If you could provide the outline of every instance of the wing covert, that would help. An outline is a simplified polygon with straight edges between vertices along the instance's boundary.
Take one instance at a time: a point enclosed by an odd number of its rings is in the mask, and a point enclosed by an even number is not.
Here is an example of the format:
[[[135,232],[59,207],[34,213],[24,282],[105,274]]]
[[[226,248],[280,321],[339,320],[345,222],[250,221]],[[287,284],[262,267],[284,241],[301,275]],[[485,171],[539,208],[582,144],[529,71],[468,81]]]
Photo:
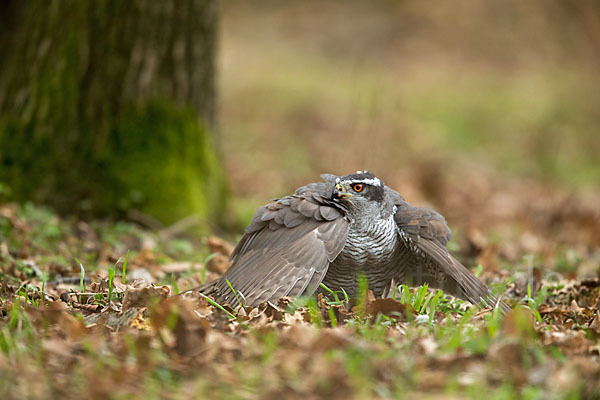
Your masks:
[[[478,279],[463,265],[451,255],[446,246],[452,236],[444,218],[438,213],[430,209],[415,207],[409,204],[397,193],[390,189],[388,190],[397,194],[392,196],[397,209],[394,217],[404,249],[401,253],[399,262],[403,263],[402,276],[397,277],[400,282],[409,282],[414,285],[428,283],[430,287],[439,288],[452,295],[468,301],[474,304],[482,304],[494,308],[498,303],[504,312],[510,309],[504,302],[499,302],[496,296],[492,294],[488,287]]]
[[[231,255],[232,267],[211,286],[211,294],[221,301],[237,306],[237,300],[229,285],[233,287],[240,298],[244,298],[247,305],[255,305],[265,301],[278,299],[283,296],[294,297],[313,294],[323,279],[331,262],[335,259],[345,245],[349,224],[342,210],[327,201],[332,189],[328,183],[315,183],[298,189],[294,195],[284,197],[258,209],[240,241]]]

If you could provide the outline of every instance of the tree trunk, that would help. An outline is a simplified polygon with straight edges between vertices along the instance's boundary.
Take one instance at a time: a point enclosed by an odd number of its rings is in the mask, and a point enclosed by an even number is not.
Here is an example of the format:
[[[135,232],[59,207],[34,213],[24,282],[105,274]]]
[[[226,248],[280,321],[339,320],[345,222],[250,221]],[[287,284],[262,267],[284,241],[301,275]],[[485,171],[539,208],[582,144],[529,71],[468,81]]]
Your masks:
[[[63,212],[77,211],[94,214],[108,214],[133,208],[140,209],[168,223],[191,213],[219,217],[226,190],[214,137],[210,133],[215,124],[215,53],[218,4],[216,0],[95,0],[81,1],[13,0],[2,3],[0,34],[0,181],[10,188],[16,200],[32,200],[49,204]]]

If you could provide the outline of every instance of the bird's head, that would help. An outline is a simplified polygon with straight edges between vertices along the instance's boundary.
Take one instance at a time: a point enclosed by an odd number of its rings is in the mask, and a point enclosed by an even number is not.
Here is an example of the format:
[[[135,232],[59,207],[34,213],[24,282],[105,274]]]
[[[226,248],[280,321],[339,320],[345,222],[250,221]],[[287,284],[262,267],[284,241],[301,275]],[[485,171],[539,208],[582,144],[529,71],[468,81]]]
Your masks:
[[[352,214],[356,216],[367,213],[371,215],[376,215],[389,214],[385,212],[389,207],[389,202],[385,201],[385,196],[384,183],[372,173],[368,171],[357,171],[356,173],[345,175],[340,177],[336,177],[334,184],[332,195],[333,200],[344,205],[347,210]]]

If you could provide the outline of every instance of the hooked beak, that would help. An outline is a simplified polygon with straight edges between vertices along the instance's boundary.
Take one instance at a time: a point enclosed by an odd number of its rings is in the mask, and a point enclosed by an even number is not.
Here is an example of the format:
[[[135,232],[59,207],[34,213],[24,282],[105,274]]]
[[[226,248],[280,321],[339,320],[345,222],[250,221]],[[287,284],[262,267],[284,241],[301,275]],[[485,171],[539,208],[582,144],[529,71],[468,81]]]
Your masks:
[[[347,192],[344,186],[339,183],[335,185],[335,188],[333,193],[333,197],[338,199],[352,197],[352,194]]]

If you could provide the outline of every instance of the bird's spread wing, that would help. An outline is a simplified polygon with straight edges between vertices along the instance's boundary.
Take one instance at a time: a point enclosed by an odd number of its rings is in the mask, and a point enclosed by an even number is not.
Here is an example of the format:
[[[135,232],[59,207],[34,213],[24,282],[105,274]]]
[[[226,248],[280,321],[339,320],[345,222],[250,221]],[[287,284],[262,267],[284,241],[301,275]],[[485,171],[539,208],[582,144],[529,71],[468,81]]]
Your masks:
[[[221,301],[237,307],[240,303],[248,305],[255,305],[265,301],[278,299],[284,296],[294,297],[313,294],[323,279],[331,262],[335,259],[345,245],[349,224],[342,211],[327,199],[332,190],[327,183],[309,184],[297,190],[295,194],[279,199],[272,203],[259,208],[231,256],[232,266],[221,278],[206,286],[204,291]],[[230,284],[236,292],[231,291]]]
[[[475,304],[493,307],[497,304],[506,312],[509,308],[505,303],[498,301],[496,296],[492,294],[488,287],[478,279],[464,266],[450,254],[446,247],[447,242],[451,239],[451,232],[442,216],[431,209],[415,207],[409,204],[398,194],[390,189],[386,188],[395,203],[397,210],[394,216],[403,246],[399,262],[403,263],[402,274],[398,279],[401,283],[407,282],[413,285],[420,285],[426,283],[431,287],[442,289],[447,293]]]

